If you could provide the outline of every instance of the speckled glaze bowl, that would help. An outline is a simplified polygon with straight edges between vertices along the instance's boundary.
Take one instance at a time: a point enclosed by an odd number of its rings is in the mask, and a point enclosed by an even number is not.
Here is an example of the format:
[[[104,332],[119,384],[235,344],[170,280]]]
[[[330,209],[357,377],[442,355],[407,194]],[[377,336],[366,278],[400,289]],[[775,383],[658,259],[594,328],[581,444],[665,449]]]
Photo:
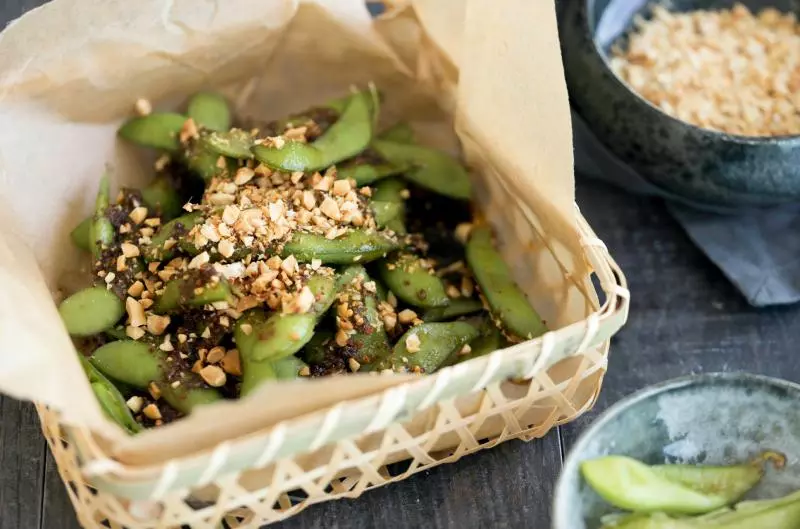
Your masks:
[[[739,207],[766,206],[797,201],[800,197],[800,135],[766,138],[735,136],[700,128],[671,117],[638,95],[611,71],[607,59],[612,43],[629,29],[634,15],[647,12],[648,0],[559,0],[557,4],[560,36],[566,80],[573,109],[612,153],[658,187],[677,195],[713,206]],[[771,6],[783,11],[800,13],[800,0],[670,0],[668,5],[674,12],[702,8],[731,7],[736,1],[740,1],[755,11]]]
[[[746,461],[765,450],[776,450],[787,455],[787,465],[782,471],[775,471],[769,466],[765,477],[757,487],[747,495],[747,499],[776,498],[800,489],[800,385],[777,379],[747,374],[727,373],[699,375],[675,379],[643,390],[623,399],[604,412],[581,436],[569,452],[557,484],[553,507],[553,529],[598,529],[602,516],[616,511],[593,491],[580,476],[579,467],[580,461],[609,454],[623,454],[652,464],[669,463],[730,464]]]

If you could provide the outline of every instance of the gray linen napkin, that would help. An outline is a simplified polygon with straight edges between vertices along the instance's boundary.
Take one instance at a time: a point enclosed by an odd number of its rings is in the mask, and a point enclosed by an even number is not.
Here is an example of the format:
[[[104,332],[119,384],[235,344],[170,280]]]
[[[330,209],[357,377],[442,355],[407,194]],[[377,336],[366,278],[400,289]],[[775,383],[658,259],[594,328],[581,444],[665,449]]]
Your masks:
[[[577,114],[572,112],[576,174],[605,181],[633,193],[664,198],[669,211],[700,250],[710,258],[753,306],[759,307],[800,302],[800,205],[795,204],[760,210],[733,211],[722,208],[711,210],[662,189],[646,180],[605,148]]]

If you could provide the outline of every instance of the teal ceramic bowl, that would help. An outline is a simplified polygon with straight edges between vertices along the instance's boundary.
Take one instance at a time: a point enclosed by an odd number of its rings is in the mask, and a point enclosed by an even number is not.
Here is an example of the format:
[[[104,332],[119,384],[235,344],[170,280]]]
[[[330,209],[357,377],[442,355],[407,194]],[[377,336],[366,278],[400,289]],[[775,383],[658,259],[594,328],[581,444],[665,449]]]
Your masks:
[[[648,463],[732,464],[745,461],[766,450],[775,450],[787,455],[787,466],[779,472],[769,466],[765,478],[745,499],[777,498],[800,489],[800,385],[777,379],[747,374],[727,373],[699,375],[676,379],[642,390],[618,402],[602,414],[581,436],[569,452],[557,484],[553,508],[553,529],[599,529],[601,516],[618,511],[597,495],[581,477],[579,467],[580,461],[610,454],[630,456]]]
[[[559,0],[558,5],[558,22],[565,77],[573,110],[587,125],[591,131],[613,155],[651,183],[667,192],[713,209],[721,207],[737,209],[770,206],[800,201],[800,136],[760,137],[737,136],[698,127],[672,117],[640,96],[614,73],[609,65],[609,52],[613,43],[628,32],[636,15],[647,16],[651,0]],[[800,14],[800,2],[796,0],[671,0],[665,3],[670,10],[679,12],[702,8],[729,8],[740,1],[756,13],[767,6],[784,12]]]

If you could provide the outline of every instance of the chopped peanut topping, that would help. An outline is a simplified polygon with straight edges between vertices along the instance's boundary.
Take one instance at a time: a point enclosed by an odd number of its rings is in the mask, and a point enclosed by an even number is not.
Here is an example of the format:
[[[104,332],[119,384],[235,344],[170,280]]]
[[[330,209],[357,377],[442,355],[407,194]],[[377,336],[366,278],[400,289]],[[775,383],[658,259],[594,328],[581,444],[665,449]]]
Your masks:
[[[159,409],[155,404],[151,403],[144,408],[143,412],[145,416],[152,420],[160,420],[162,417],[161,413]]]
[[[409,353],[417,353],[420,349],[421,343],[419,337],[415,334],[411,334],[406,338],[405,342],[406,348]]]
[[[207,365],[200,370],[200,375],[206,383],[213,387],[218,387],[223,386],[226,382],[226,376],[224,371],[219,367],[215,365]]]
[[[170,317],[165,315],[164,316],[153,314],[147,315],[147,331],[153,335],[158,336],[164,333],[170,322]]]
[[[128,297],[125,304],[130,326],[135,327],[140,327],[146,324],[145,312],[144,309],[137,300],[132,297]]]

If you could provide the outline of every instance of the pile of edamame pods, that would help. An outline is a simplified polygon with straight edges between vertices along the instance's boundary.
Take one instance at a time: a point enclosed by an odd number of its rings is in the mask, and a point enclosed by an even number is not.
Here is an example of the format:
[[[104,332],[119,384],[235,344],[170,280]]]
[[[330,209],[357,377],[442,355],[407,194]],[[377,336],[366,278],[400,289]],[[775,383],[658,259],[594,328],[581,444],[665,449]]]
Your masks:
[[[800,490],[778,499],[739,501],[760,482],[765,472],[764,463],[769,461],[780,470],[785,464],[785,455],[774,452],[766,452],[749,462],[727,466],[677,464],[647,465],[630,457],[618,455],[605,456],[585,461],[581,464],[581,473],[589,485],[604,499],[614,506],[631,512],[604,517],[602,529],[800,529]]]
[[[210,91],[191,96],[183,112],[153,112],[146,100],[136,102],[137,115],[126,121],[117,132],[123,140],[158,151],[153,180],[142,189],[122,188],[112,200],[107,174],[101,178],[93,213],[70,233],[75,245],[91,253],[93,286],[70,295],[60,304],[59,312],[80,353],[89,380],[106,414],[132,433],[167,422],[220,399],[245,396],[269,381],[357,372],[430,372],[542,334],[547,328],[513,280],[498,251],[489,225],[472,222],[470,178],[465,168],[450,155],[418,144],[411,129],[402,122],[378,131],[380,94],[371,86],[279,120],[236,126],[226,99]]]

